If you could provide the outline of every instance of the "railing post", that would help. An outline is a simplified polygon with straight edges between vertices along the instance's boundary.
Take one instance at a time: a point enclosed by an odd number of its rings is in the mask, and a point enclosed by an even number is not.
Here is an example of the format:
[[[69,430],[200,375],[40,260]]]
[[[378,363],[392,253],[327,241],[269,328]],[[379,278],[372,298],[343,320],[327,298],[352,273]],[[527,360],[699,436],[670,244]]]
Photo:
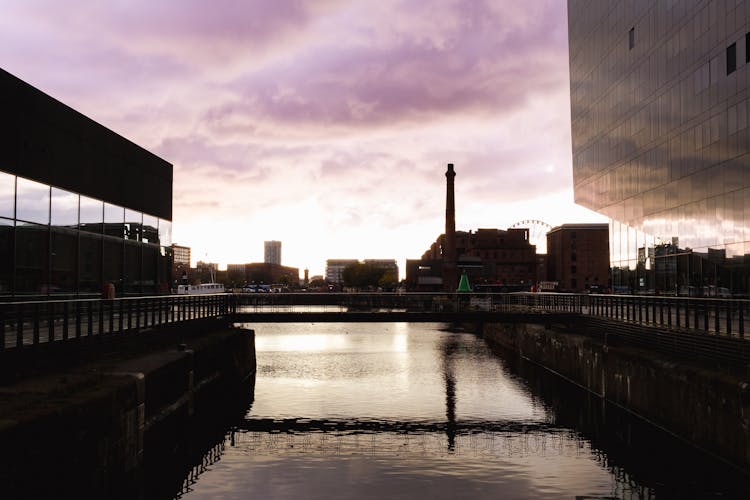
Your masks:
[[[638,322],[639,324],[643,324],[643,299],[642,297],[638,297],[636,304],[638,307]],[[646,321],[648,321],[648,310],[646,313]]]
[[[696,302],[693,306],[693,328],[697,330],[700,328],[700,307],[701,303],[700,302]]]
[[[23,346],[24,311],[23,304],[18,304],[16,311],[16,346],[20,348]]]
[[[104,335],[104,313],[105,299],[101,299],[98,303],[99,311],[99,323],[98,332],[99,336]]]
[[[702,304],[704,319],[704,329],[706,333],[709,331],[709,302],[705,299],[702,300]]]
[[[88,304],[87,320],[88,324],[88,336],[92,336],[93,334],[93,309],[94,301],[89,301]]]
[[[81,338],[81,303],[76,301],[75,306],[75,334],[76,338]]]
[[[717,299],[714,303],[714,311],[715,315],[714,320],[715,334],[718,335],[720,334],[720,310],[718,301]]]
[[[744,305],[745,305],[744,301],[738,302],[738,333],[740,338],[744,338]]]
[[[48,308],[48,342],[54,342],[54,326],[55,318],[54,314],[55,310],[55,303],[50,301]]]
[[[4,305],[0,305],[0,351],[5,351],[5,343],[6,331],[5,333],[6,328],[5,315],[6,308]]]
[[[39,332],[39,305],[37,302],[34,306],[33,315],[33,344],[35,345],[39,344],[40,337]]]
[[[667,322],[668,328],[672,329],[671,328],[672,324],[672,316],[671,311],[672,301],[668,299],[667,304]]]
[[[63,302],[63,340],[67,340],[69,337],[69,302]]]
[[[727,335],[730,336],[732,335],[732,319],[733,305],[732,301],[725,301],[726,306],[725,308],[727,312]]]
[[[107,333],[112,334],[114,330],[114,306],[115,302],[113,298],[108,300],[109,306],[109,329]]]
[[[119,311],[118,322],[118,329],[119,333],[123,333],[124,325],[124,299],[119,297],[118,302],[119,306],[118,307]]]

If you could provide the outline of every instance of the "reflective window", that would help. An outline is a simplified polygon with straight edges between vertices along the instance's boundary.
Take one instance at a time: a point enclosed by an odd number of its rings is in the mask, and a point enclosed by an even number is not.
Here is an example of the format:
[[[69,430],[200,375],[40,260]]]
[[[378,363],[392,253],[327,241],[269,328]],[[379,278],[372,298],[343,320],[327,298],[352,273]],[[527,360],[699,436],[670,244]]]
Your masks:
[[[135,242],[125,241],[125,247],[124,292],[134,294],[141,293],[141,253],[141,245]]]
[[[98,200],[92,199],[85,196],[80,196],[80,230],[100,234],[102,231],[103,213],[103,202]]]
[[[159,246],[144,244],[142,247],[142,293],[151,295],[160,292],[157,288],[157,282],[158,278],[157,273],[157,269],[159,253]],[[169,289],[163,290],[165,293]]]
[[[17,180],[16,202],[16,218],[19,220],[41,224],[49,224],[50,186],[19,177]]]
[[[51,269],[51,283],[49,289],[50,294],[59,293],[70,293],[76,291],[76,278],[78,233],[74,231],[53,228],[51,235],[51,251],[50,255]]]
[[[13,254],[14,224],[13,220],[0,218],[0,295],[8,295],[12,293],[13,285]]]
[[[49,226],[29,224],[16,227],[16,270],[15,287],[17,293],[26,294],[47,294],[49,290],[49,285],[47,268],[48,258]]]
[[[142,213],[128,209],[125,209],[125,226],[124,237],[129,240],[140,241],[141,239]]]
[[[123,240],[114,238],[105,237],[103,244],[102,264],[103,274],[102,278],[104,283],[110,283],[114,284],[117,295],[122,295],[122,288],[123,284],[122,279],[123,251]],[[99,285],[101,290],[101,283]]]
[[[0,172],[0,216],[10,218],[15,218],[14,208],[15,210],[15,176],[4,172]]]
[[[79,195],[68,191],[52,187],[51,190],[51,225],[56,226],[63,226],[72,228],[78,226],[78,215]]]
[[[88,293],[101,294],[102,288],[101,270],[102,262],[102,238],[98,235],[89,235],[81,233],[79,239],[79,280],[78,287],[79,293]]]
[[[172,224],[170,220],[159,219],[159,241],[162,246],[172,246]]]
[[[159,244],[158,223],[158,218],[144,213],[143,216],[142,237],[142,241],[146,243]]]
[[[110,236],[119,238],[123,238],[125,234],[124,223],[124,208],[113,204],[105,203],[104,206],[104,234]]]

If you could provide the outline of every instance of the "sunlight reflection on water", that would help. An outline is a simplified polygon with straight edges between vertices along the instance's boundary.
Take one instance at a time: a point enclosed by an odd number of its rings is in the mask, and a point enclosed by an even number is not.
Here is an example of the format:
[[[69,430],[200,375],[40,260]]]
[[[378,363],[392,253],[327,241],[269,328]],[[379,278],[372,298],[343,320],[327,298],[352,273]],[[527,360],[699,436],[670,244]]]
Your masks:
[[[570,424],[571,420],[598,429],[605,417],[596,413],[603,408],[577,389],[564,418],[530,389],[528,383],[506,367],[508,361],[489,350],[481,338],[468,333],[446,331],[441,324],[255,324],[258,369],[253,403],[243,422],[226,435],[219,458],[188,486],[186,498],[437,498],[651,498],[656,492],[618,464],[634,460],[620,449],[615,461]],[[556,379],[547,381],[558,403],[569,397]],[[671,491],[693,492],[692,486],[679,479]],[[653,464],[639,472],[653,475]],[[681,478],[681,466],[672,472]]]

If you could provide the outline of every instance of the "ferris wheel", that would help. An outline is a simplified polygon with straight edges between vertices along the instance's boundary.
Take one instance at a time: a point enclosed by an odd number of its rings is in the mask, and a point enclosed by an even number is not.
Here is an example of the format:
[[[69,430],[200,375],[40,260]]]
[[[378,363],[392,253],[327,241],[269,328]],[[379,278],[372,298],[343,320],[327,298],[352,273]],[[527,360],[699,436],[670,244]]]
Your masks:
[[[542,221],[534,219],[525,220],[519,221],[510,226],[512,228],[527,228],[529,231],[529,242],[534,245],[536,245],[536,249],[537,253],[546,253],[546,233],[552,229],[551,225]]]

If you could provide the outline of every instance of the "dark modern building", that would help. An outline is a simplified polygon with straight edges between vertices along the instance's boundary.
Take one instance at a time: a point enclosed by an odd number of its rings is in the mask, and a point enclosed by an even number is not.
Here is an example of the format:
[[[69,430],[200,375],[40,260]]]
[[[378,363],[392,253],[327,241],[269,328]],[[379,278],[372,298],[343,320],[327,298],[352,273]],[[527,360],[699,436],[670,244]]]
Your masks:
[[[0,106],[3,110],[3,119],[0,123],[0,296],[100,295],[105,284],[114,283],[118,295],[164,293],[169,292],[171,276],[172,165],[6,72],[0,69]]]
[[[750,94],[750,2],[718,1],[568,0],[568,10],[574,191],[577,203],[610,217],[610,256],[615,291],[696,295],[748,294],[750,255],[750,136],[748,113]]]
[[[546,280],[557,282],[559,291],[575,292],[592,291],[603,292],[610,288],[609,277],[609,229],[608,224],[564,224],[554,228],[547,233],[547,265]]]

